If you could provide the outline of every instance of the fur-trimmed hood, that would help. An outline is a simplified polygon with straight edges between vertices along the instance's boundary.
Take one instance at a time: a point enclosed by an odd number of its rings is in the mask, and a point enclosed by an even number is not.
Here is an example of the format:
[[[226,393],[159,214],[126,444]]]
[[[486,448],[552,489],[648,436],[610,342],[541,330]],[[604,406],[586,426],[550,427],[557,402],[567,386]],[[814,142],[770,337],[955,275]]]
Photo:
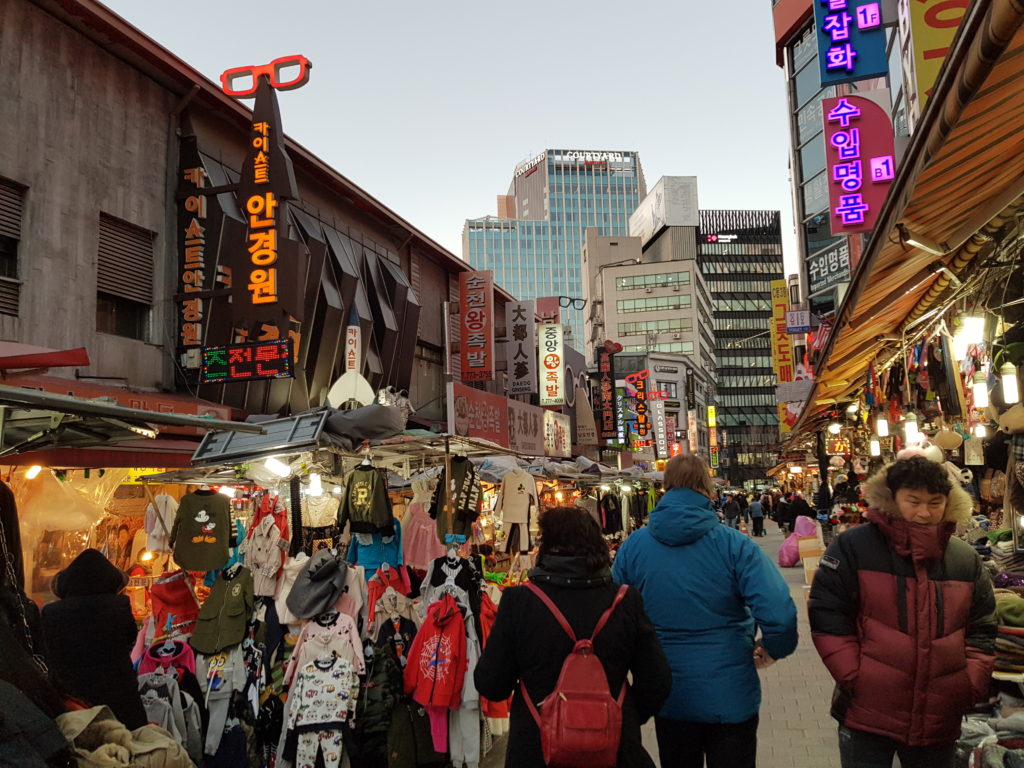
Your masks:
[[[871,509],[884,514],[893,519],[900,519],[893,494],[886,482],[886,474],[890,463],[874,473],[863,485],[865,499]],[[959,525],[968,522],[974,514],[974,507],[972,498],[958,483],[954,483],[948,498],[943,521]]]

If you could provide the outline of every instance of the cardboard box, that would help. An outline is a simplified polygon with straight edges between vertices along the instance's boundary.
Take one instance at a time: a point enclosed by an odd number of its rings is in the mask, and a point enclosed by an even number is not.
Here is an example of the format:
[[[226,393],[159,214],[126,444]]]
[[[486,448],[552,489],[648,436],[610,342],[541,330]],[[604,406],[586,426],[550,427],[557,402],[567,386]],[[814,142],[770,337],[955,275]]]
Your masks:
[[[822,544],[820,540],[816,537],[800,537],[798,541],[799,554],[801,558],[811,557],[820,558],[823,553]]]
[[[804,568],[805,583],[810,586],[818,569],[820,558],[820,554],[819,556],[809,557],[802,558],[803,570]]]

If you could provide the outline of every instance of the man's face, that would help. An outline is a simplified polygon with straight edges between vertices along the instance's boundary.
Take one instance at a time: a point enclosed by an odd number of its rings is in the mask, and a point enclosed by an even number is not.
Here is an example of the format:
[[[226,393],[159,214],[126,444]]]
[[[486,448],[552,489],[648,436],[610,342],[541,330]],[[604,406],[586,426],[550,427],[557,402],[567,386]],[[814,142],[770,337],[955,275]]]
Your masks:
[[[927,525],[937,525],[942,519],[945,511],[947,499],[946,495],[938,493],[931,493],[925,489],[907,488],[902,488],[896,491],[895,500],[899,512],[903,519],[909,522]]]

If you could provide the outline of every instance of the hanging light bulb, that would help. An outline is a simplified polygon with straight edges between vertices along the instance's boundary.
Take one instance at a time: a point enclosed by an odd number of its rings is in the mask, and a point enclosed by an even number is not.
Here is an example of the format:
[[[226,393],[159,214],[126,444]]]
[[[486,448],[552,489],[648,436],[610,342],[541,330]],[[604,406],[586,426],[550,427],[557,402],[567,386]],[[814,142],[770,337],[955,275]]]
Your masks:
[[[838,422],[833,422],[828,425],[828,430],[831,434],[836,435],[840,433],[842,429],[842,425]]]
[[[859,403],[855,402],[847,406],[846,412],[851,415],[856,414],[859,409]]]
[[[981,316],[965,316],[960,319],[960,325],[953,337],[952,349],[955,360],[962,360],[966,358],[970,347],[980,345],[984,340],[985,319]]]
[[[1014,404],[1020,401],[1020,395],[1017,377],[1017,369],[1012,363],[1006,362],[1000,368],[1000,372],[1004,402],[1008,405]]]
[[[287,477],[290,473],[290,467],[274,457],[269,457],[264,463],[264,467],[268,470],[281,477]]]
[[[872,436],[869,442],[869,448],[870,456],[877,457],[881,455],[881,444],[878,436]]]
[[[904,431],[907,444],[916,444],[921,442],[921,434],[918,428],[918,417],[912,412],[906,415],[904,423]]]
[[[564,498],[564,493],[560,490],[555,493],[555,498],[561,502]]]
[[[342,487],[335,485],[332,491],[333,494],[340,495],[342,492]]]
[[[884,415],[879,415],[876,422],[876,434],[880,437],[887,437],[889,434],[889,423],[887,417]]]
[[[235,489],[227,485],[218,487],[218,493],[233,499],[235,495]]]
[[[987,376],[980,370],[974,373],[972,386],[974,407],[981,409],[989,407],[989,396],[987,384]]]
[[[973,434],[979,438],[983,438],[987,437],[987,430],[985,424],[980,422],[973,428]]]
[[[42,466],[38,465],[32,465],[25,473],[25,478],[29,480],[33,479],[39,475],[42,470]]]

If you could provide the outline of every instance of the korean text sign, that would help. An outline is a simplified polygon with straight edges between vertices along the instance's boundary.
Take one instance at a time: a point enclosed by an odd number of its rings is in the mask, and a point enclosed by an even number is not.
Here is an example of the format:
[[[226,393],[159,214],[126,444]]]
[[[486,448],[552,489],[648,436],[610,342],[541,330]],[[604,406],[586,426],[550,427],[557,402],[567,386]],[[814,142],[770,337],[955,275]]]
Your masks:
[[[786,327],[786,314],[789,309],[789,292],[786,280],[776,280],[771,282],[772,303],[771,337],[773,366],[778,382],[785,382],[792,381],[794,376],[794,361],[792,343]]]
[[[893,128],[886,110],[867,97],[845,96],[826,99],[822,102],[832,233],[863,233],[873,229],[896,172]]]
[[[183,169],[182,182],[186,193],[181,212],[187,222],[182,238],[183,258],[181,269],[181,287],[184,298],[180,305],[180,346],[185,348],[201,346],[204,339],[204,319],[206,312],[206,301],[199,294],[204,290],[207,281],[206,256],[206,232],[207,200],[201,190],[205,186],[206,172],[202,166]]]
[[[494,363],[493,272],[489,271],[462,272],[459,277],[460,295],[460,341],[461,377],[463,381],[486,381],[494,379],[495,367]]]
[[[614,355],[606,347],[598,347],[595,352],[595,359],[597,366],[595,409],[598,421],[598,432],[601,439],[614,441],[619,438],[615,389]]]
[[[511,302],[506,305],[506,333],[509,339],[508,356],[509,375],[508,380],[509,395],[530,394],[538,392],[537,371],[535,308],[533,300],[527,301]]]
[[[539,367],[541,372],[540,393],[540,404],[544,406],[565,404],[565,376],[563,334],[562,326],[558,324],[544,324],[539,327]]]
[[[220,383],[289,377],[293,376],[293,360],[292,343],[289,339],[203,348],[202,356],[201,383]]]
[[[882,21],[882,2],[863,0],[814,0],[814,10],[821,85],[825,86],[883,76],[887,73],[886,36]]]
[[[648,403],[648,389],[647,384],[650,373],[648,369],[626,376],[626,383],[635,390],[636,433],[639,438],[646,438],[652,426]]]
[[[899,0],[898,16],[907,122],[909,129],[913,133],[968,6],[968,0]]]
[[[571,420],[569,416],[551,411],[546,410],[543,417],[544,421],[544,433],[545,455],[552,457],[568,458],[572,456],[571,443]]]
[[[464,385],[458,382],[451,382],[449,393],[449,430],[458,436],[483,439],[504,447],[509,447],[509,416],[508,401],[505,397],[493,394]]]

